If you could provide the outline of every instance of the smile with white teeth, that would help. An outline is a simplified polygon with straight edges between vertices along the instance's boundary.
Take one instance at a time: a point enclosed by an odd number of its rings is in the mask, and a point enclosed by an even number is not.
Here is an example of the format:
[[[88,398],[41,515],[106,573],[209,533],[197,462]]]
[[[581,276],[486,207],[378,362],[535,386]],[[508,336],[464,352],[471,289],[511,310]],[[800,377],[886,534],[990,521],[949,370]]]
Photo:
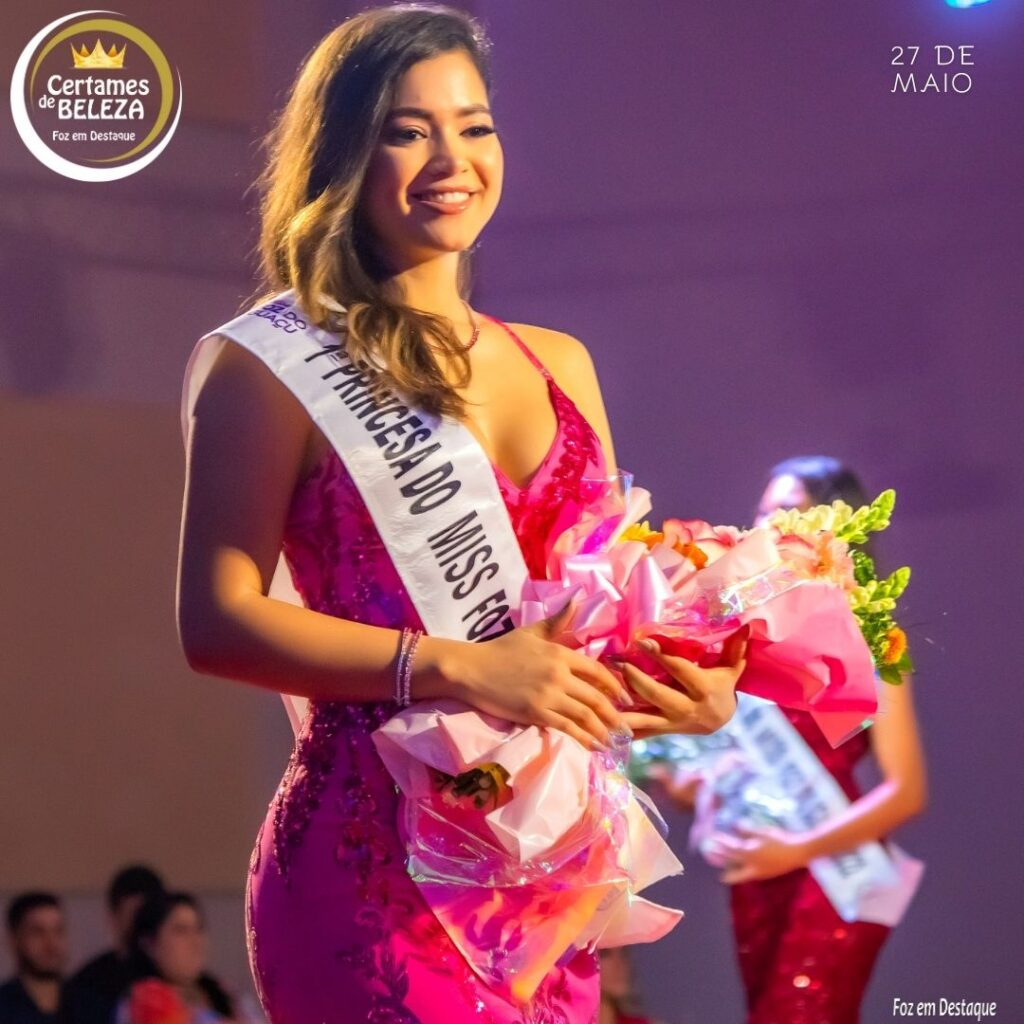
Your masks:
[[[429,192],[424,192],[416,193],[414,197],[444,203],[457,203],[464,202],[470,197],[471,193],[464,191]]]

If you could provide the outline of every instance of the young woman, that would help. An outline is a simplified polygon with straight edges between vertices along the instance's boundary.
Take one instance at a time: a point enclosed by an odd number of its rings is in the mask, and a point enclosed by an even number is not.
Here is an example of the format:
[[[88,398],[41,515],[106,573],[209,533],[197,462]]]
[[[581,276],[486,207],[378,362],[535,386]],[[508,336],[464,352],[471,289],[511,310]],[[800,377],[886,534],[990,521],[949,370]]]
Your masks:
[[[722,837],[718,845],[729,864],[720,877],[730,888],[731,913],[738,957],[748,1004],[747,1024],[856,1024],[862,999],[878,954],[892,929],[873,922],[842,920],[806,866],[815,858],[850,850],[867,841],[884,840],[895,828],[924,809],[927,801],[926,767],[914,710],[912,680],[906,676],[901,686],[881,685],[879,711],[872,727],[832,749],[808,713],[784,708],[784,713],[852,802],[843,813],[802,834],[760,829],[740,838]],[[775,465],[760,501],[755,525],[762,525],[776,509],[807,508],[841,499],[854,508],[866,503],[866,495],[856,475],[836,459],[814,456],[793,458]],[[854,765],[871,750],[877,761],[884,781],[864,795],[860,793],[853,774]],[[663,780],[676,805],[692,809],[699,780],[681,773]]]
[[[205,971],[208,945],[204,919],[196,899],[185,892],[167,893],[160,892],[147,897],[135,914],[129,934],[129,957],[135,979],[116,1007],[115,1024],[229,1024],[237,1019],[233,1000],[216,979]]]
[[[597,957],[582,951],[550,971],[529,1007],[507,1004],[473,974],[406,874],[394,786],[369,737],[396,709],[396,673],[401,698],[453,697],[504,719],[563,730],[587,746],[608,742],[610,729],[626,725],[638,733],[710,730],[731,716],[746,647],[738,637],[721,666],[708,670],[666,655],[661,662],[685,692],[630,670],[628,682],[658,713],[621,712],[622,680],[604,666],[554,641],[572,612],[480,642],[422,634],[423,620],[377,527],[394,509],[370,511],[345,462],[288,387],[243,345],[225,344],[200,382],[186,379],[187,469],[178,583],[178,627],[183,648],[194,669],[310,699],[293,754],[252,852],[246,902],[250,961],[265,1010],[275,1024],[555,1021],[590,1024],[598,1005]],[[470,250],[499,203],[504,160],[493,111],[487,42],[478,24],[460,12],[439,6],[397,5],[358,13],[328,34],[308,57],[269,139],[269,160],[262,178],[262,263],[268,294],[293,289],[302,324],[344,334],[345,352],[422,414],[440,414],[467,429],[488,484],[533,576],[541,575],[554,538],[582,515],[585,478],[614,475],[613,445],[593,364],[582,343],[556,330],[504,322],[473,310],[467,300]],[[305,608],[267,596],[282,547]],[[295,310],[273,303],[258,310],[284,333],[298,329]]]

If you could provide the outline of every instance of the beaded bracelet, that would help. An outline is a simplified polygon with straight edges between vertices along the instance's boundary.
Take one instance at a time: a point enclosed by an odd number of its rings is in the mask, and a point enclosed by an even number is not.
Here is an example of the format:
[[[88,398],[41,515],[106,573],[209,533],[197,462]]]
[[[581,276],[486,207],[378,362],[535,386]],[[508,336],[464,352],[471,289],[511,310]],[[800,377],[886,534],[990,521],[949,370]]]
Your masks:
[[[396,671],[395,699],[399,706],[406,707],[411,703],[411,675],[412,661],[418,642],[424,631],[404,626],[401,632],[400,649]]]
[[[397,658],[395,678],[395,700],[401,707],[403,694],[402,691],[402,677],[407,651],[407,647],[411,632],[410,627],[404,626],[400,632],[399,654]]]
[[[417,629],[412,632],[407,648],[406,657],[404,662],[401,683],[401,696],[402,706],[408,706],[411,702],[411,675],[414,656],[422,631]]]

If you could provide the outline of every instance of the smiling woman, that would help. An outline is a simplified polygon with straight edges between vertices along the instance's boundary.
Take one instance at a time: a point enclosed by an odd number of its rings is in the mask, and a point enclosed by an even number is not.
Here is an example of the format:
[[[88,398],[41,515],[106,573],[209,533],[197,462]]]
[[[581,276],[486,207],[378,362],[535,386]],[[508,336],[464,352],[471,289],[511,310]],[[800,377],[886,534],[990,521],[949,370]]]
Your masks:
[[[583,951],[552,970],[529,1006],[512,1005],[481,982],[432,914],[405,869],[396,791],[370,740],[370,731],[398,709],[392,697],[396,638],[424,624],[334,443],[315,427],[299,401],[242,346],[222,347],[202,381],[194,359],[186,373],[188,469],[179,576],[178,629],[189,661],[197,670],[310,697],[310,708],[253,850],[245,897],[250,962],[262,1004],[271,1022],[448,1022],[591,1021],[597,1002],[597,959]],[[482,408],[470,434],[496,453],[523,487],[489,463],[497,508],[535,570],[556,517],[574,518],[571,495],[584,473],[603,473],[602,442],[518,333],[468,306],[470,252],[502,195],[503,154],[491,109],[487,41],[477,24],[459,12],[435,6],[397,5],[365,12],[341,24],[314,48],[267,143],[268,161],[260,180],[265,315],[289,332],[306,322],[344,333],[347,356],[416,411],[464,417],[469,404]],[[544,623],[477,644],[423,635],[406,683],[414,698],[451,695],[504,718],[562,728],[589,747],[622,720],[613,703],[622,687],[609,670],[550,641],[551,624]],[[294,608],[266,595],[281,547],[307,608]],[[583,349],[573,338],[535,330],[530,333],[565,373],[590,361],[562,353]],[[378,442],[418,458],[429,449],[405,415]],[[495,936],[496,958],[515,945]],[[590,366],[594,394],[585,401],[594,410],[601,401]],[[282,289],[293,290],[295,313],[282,302]]]
[[[490,107],[489,42],[480,27],[463,15],[426,8],[402,10],[400,6],[369,11],[338,26],[312,51],[281,117],[266,138],[268,161],[258,183],[262,196],[261,256],[267,288],[254,298],[258,302],[291,285],[312,320],[345,327],[354,357],[374,356],[386,382],[401,389],[428,411],[461,415],[465,405],[457,390],[470,382],[470,367],[456,325],[470,324],[458,298],[468,296],[472,245],[495,211],[502,191],[503,153]],[[437,267],[452,265],[456,280],[438,284]],[[310,123],[323,125],[315,140],[309,140]],[[344,323],[339,325],[334,304],[345,307]]]
[[[447,214],[464,212],[473,198],[485,193],[483,182],[472,183],[467,176],[457,180],[428,182],[425,188],[409,189],[408,194],[416,201],[436,211]],[[443,112],[436,116],[431,110],[414,106],[397,106],[390,111],[388,137],[396,144],[411,143],[420,139],[429,140],[430,133],[443,132],[446,117]],[[465,130],[472,138],[483,139],[492,136],[497,144],[496,131],[492,124],[490,109],[484,104],[478,103],[462,107],[448,114],[452,120],[456,131],[462,131],[462,122],[469,118],[484,119],[483,123],[474,124]],[[454,53],[440,56],[422,73],[428,77],[435,75],[444,76],[447,69],[449,79],[456,82],[460,76],[473,75],[463,54]],[[492,145],[486,153],[487,158],[483,168],[492,182],[498,177],[498,187],[489,189],[486,194],[491,200],[491,212],[496,204],[497,194],[500,190],[500,146]],[[417,121],[425,122],[430,126],[426,131],[413,127]],[[440,62],[454,62],[449,70]],[[415,67],[405,78],[414,79]],[[406,83],[410,89],[414,86],[411,81]]]
[[[200,339],[186,369],[182,401],[187,463],[178,581],[178,629],[187,658],[196,670],[308,699],[294,749],[253,848],[245,899],[250,962],[264,1008],[273,1024],[592,1022],[598,1001],[597,960],[590,950],[571,951],[539,979],[530,1003],[513,1003],[478,977],[421,896],[408,872],[396,788],[369,736],[408,700],[450,697],[509,722],[560,730],[590,750],[607,745],[612,730],[629,728],[628,697],[619,678],[598,661],[555,641],[571,610],[527,627],[512,627],[527,575],[542,578],[557,537],[589,512],[596,492],[586,482],[615,472],[611,435],[593,363],[583,345],[569,335],[476,313],[469,303],[469,255],[500,201],[504,158],[491,106],[488,44],[477,22],[446,6],[398,4],[362,12],[336,28],[312,51],[268,140],[268,163],[260,179],[264,292],[255,307]],[[650,679],[633,679],[670,729],[704,730],[709,706],[729,707],[741,663],[685,672],[692,700]],[[524,926],[518,911],[490,921],[480,937],[498,973],[513,971]],[[271,596],[271,583],[282,552],[304,608]],[[439,537],[458,540],[438,558]]]

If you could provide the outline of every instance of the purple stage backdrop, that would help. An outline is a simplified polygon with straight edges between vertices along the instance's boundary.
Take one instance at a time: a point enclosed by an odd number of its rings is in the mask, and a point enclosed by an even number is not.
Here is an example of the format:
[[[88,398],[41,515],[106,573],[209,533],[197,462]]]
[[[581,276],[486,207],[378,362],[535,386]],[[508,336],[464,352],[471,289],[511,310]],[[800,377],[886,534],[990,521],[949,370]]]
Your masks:
[[[620,464],[654,494],[654,514],[748,523],[771,463],[792,454],[837,454],[858,469],[873,492],[892,485],[899,492],[894,524],[881,542],[882,561],[914,566],[904,614],[918,669],[916,691],[930,766],[931,806],[898,834],[901,844],[928,863],[924,883],[905,921],[885,947],[866,1002],[865,1022],[891,1021],[894,998],[996,1000],[999,1020],[1024,1021],[1019,968],[1022,957],[1020,738],[1024,716],[1014,604],[1021,592],[1022,304],[1024,21],[1019,5],[999,0],[961,11],[939,0],[758,3],[485,0],[464,6],[483,19],[495,41],[495,114],[506,155],[505,196],[478,249],[474,305],[498,317],[566,330],[586,342],[599,370]],[[37,164],[5,117],[2,153],[2,258],[8,295],[0,328],[0,398],[16,428],[34,408],[143,410],[166,443],[150,472],[180,501],[177,401],[185,358],[198,335],[229,318],[252,286],[247,258],[256,227],[248,184],[258,163],[256,140],[304,54],[328,28],[358,7],[336,2],[122,4],[121,13],[147,27],[181,71],[185,113],[172,143],[149,168],[120,182],[81,184]],[[671,1024],[730,1024],[743,1015],[723,886],[684,844],[687,820],[668,815],[686,871],[653,893],[688,913],[671,937],[635,955],[649,1007]],[[894,92],[893,47],[919,46],[919,79],[933,69],[935,46],[973,46],[967,91]],[[246,851],[287,755],[284,716],[272,695],[257,695],[282,729],[246,762],[260,789],[231,841]],[[32,33],[72,10],[47,1],[7,17],[1,46],[9,70]],[[173,537],[162,519],[158,536],[161,595],[173,587]],[[103,873],[65,870],[71,889],[102,885]],[[4,464],[45,473],[46,448]],[[98,746],[106,744],[104,708],[86,702]],[[44,549],[20,547],[25,564],[47,561]],[[4,694],[17,701],[21,676],[4,680]],[[199,703],[219,685],[207,681],[194,690]],[[44,434],[14,434],[22,449]],[[159,857],[133,838],[131,851]],[[164,624],[174,646],[169,599]],[[231,721],[218,729],[230,747]]]

